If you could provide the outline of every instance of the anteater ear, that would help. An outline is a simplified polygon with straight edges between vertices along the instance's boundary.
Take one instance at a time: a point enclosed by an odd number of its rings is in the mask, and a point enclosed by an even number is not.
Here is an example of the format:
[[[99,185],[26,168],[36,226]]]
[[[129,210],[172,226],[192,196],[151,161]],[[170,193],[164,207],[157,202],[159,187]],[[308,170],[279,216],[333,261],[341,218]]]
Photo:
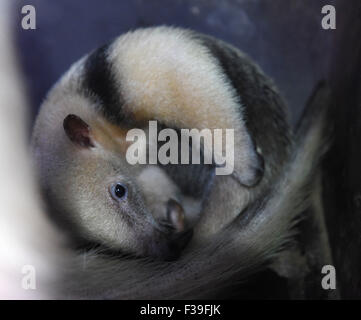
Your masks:
[[[92,140],[91,133],[91,129],[88,124],[79,117],[73,114],[69,114],[63,121],[63,126],[66,134],[71,141],[75,144],[82,147],[87,148],[94,147],[94,144]]]

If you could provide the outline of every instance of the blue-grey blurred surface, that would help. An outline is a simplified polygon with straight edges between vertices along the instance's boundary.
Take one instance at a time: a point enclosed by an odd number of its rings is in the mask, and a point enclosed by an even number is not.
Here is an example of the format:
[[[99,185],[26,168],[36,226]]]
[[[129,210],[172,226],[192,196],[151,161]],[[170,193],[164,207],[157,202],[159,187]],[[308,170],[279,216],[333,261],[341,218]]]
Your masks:
[[[316,82],[324,77],[327,72],[329,57],[332,50],[333,31],[321,29],[321,7],[326,4],[333,4],[332,0],[184,0],[76,0],[19,0],[14,11],[17,36],[17,43],[21,51],[21,61],[27,81],[29,94],[32,104],[32,117],[36,114],[38,108],[47,91],[69,66],[83,55],[92,49],[128,30],[137,28],[164,24],[189,28],[218,37],[233,44],[251,56],[275,81],[291,108],[293,122],[297,119]],[[23,30],[21,26],[21,7],[26,4],[35,5],[37,16],[37,30]]]

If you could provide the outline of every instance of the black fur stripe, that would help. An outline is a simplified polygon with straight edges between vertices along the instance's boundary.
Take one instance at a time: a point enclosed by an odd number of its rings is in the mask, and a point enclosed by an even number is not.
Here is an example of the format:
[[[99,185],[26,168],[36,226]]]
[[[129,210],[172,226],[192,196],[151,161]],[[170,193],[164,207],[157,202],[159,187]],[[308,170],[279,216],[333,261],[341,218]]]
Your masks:
[[[122,111],[123,100],[121,94],[121,90],[117,86],[111,63],[108,58],[109,44],[107,44],[92,52],[87,59],[85,63],[84,77],[83,79],[82,88],[88,93],[91,98],[95,98],[99,105],[99,109],[108,120],[114,123],[119,123],[124,119],[124,115]]]
[[[234,47],[222,41],[209,36],[193,32],[193,39],[208,49],[212,56],[216,58],[224,73],[234,88],[244,108],[244,118],[251,137],[254,143],[261,146],[264,152],[274,152],[273,145],[278,144],[283,145],[286,149],[290,144],[290,129],[287,121],[288,117],[287,109],[285,103],[278,93],[272,81],[266,76],[259,69],[246,55],[242,54]],[[269,136],[265,138],[263,132],[268,132]],[[262,137],[263,141],[257,141],[257,137]]]

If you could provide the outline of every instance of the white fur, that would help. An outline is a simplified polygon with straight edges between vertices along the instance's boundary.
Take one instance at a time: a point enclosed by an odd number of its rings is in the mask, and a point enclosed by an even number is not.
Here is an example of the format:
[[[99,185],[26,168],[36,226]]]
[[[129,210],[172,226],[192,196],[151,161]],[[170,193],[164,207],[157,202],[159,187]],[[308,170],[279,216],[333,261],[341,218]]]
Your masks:
[[[253,160],[252,146],[243,117],[241,103],[235,91],[230,82],[225,76],[218,62],[206,48],[193,39],[187,30],[165,27],[158,27],[154,28],[139,29],[119,37],[111,47],[110,59],[113,63],[120,92],[125,101],[124,108],[144,119],[155,119],[168,125],[179,128],[216,129],[234,129],[235,137],[236,171],[246,172]]]
[[[181,259],[172,264],[151,262],[147,260],[110,259],[95,252],[86,253],[86,264],[83,255],[77,255],[66,261],[69,265],[64,270],[59,297],[94,298],[186,298],[202,297],[218,293],[217,289],[237,273],[242,280],[256,271],[279,250],[289,237],[293,219],[309,204],[308,192],[303,189],[310,179],[318,159],[318,147],[322,141],[322,117],[300,143],[278,179],[267,183],[273,183],[261,198],[265,203],[253,202],[238,218],[234,218],[251,198],[248,193],[240,193],[239,185],[226,179],[218,183],[207,209],[208,222],[200,222],[208,233],[207,241],[201,241],[186,249]],[[166,28],[158,28],[137,31],[120,37],[111,48],[110,60],[114,63],[120,94],[125,100],[125,108],[137,118],[156,119],[181,128],[235,128],[238,139],[235,144],[240,148],[238,164],[252,163],[250,140],[234,90],[224,77],[219,66],[206,49],[190,39],[188,31]],[[70,148],[61,126],[63,118],[69,113],[77,114],[90,124],[97,121],[96,105],[74,92],[77,77],[82,72],[82,63],[77,63],[50,94],[40,113],[36,126],[48,134],[34,137],[36,146],[47,145],[38,161],[45,166],[58,165],[55,161],[59,154],[64,153],[63,144]],[[141,180],[150,184],[157,176],[155,172],[145,172]],[[215,224],[213,218],[223,214],[220,224]],[[243,225],[248,215],[254,215],[247,226]],[[168,181],[163,181],[165,187],[174,188]],[[55,162],[48,163],[49,158]],[[83,176],[88,177],[86,171]]]
[[[327,138],[325,131],[324,112],[319,112],[308,129],[299,136],[298,144],[279,178],[268,190],[264,196],[262,202],[255,202],[238,216],[228,228],[214,236],[208,243],[192,250],[187,250],[180,260],[170,264],[160,264],[147,261],[121,260],[110,260],[101,256],[97,252],[87,253],[87,262],[85,268],[80,268],[79,264],[82,258],[75,255],[70,272],[66,274],[65,278],[78,280],[75,286],[71,280],[63,284],[62,291],[67,297],[121,299],[164,299],[201,298],[217,296],[218,290],[225,286],[230,285],[229,281],[236,273],[239,281],[243,281],[251,274],[262,268],[265,262],[275,256],[279,250],[288,240],[292,234],[291,230],[296,218],[309,206],[312,188],[309,184],[311,181]],[[244,226],[244,221],[249,214],[253,216],[249,223]],[[95,274],[99,274],[99,279],[91,276]]]

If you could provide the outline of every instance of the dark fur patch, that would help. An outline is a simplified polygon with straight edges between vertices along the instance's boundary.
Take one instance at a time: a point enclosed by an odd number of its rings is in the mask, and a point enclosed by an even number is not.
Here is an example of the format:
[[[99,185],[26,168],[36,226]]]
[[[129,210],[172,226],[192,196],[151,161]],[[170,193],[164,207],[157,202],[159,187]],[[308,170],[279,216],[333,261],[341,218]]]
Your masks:
[[[121,95],[121,91],[115,80],[115,76],[112,70],[112,65],[108,58],[109,44],[107,44],[97,49],[90,54],[86,60],[82,87],[87,94],[98,103],[100,110],[106,118],[113,123],[118,124],[124,120],[124,114],[122,111],[123,100]]]
[[[189,141],[189,164],[181,164],[181,130],[173,127],[172,129],[177,132],[178,140],[178,164],[169,164],[165,165],[159,164],[159,167],[163,168],[168,175],[179,188],[183,194],[198,199],[205,199],[209,192],[214,179],[215,171],[215,164],[204,164],[204,155],[203,148],[200,149],[200,164],[191,164],[192,154],[192,137]],[[162,123],[158,123],[158,132],[166,128],[170,128]],[[166,142],[162,142],[158,141],[158,150]]]
[[[264,157],[268,160],[268,164],[274,167],[273,171],[280,167],[289,154],[292,138],[291,131],[289,126],[287,109],[285,103],[277,91],[272,81],[260,71],[258,67],[245,55],[240,53],[238,49],[222,41],[209,36],[193,32],[193,39],[208,49],[212,56],[216,58],[225,75],[235,90],[240,103],[244,107],[243,111],[246,126],[250,132],[250,136],[256,146],[260,146]]]

